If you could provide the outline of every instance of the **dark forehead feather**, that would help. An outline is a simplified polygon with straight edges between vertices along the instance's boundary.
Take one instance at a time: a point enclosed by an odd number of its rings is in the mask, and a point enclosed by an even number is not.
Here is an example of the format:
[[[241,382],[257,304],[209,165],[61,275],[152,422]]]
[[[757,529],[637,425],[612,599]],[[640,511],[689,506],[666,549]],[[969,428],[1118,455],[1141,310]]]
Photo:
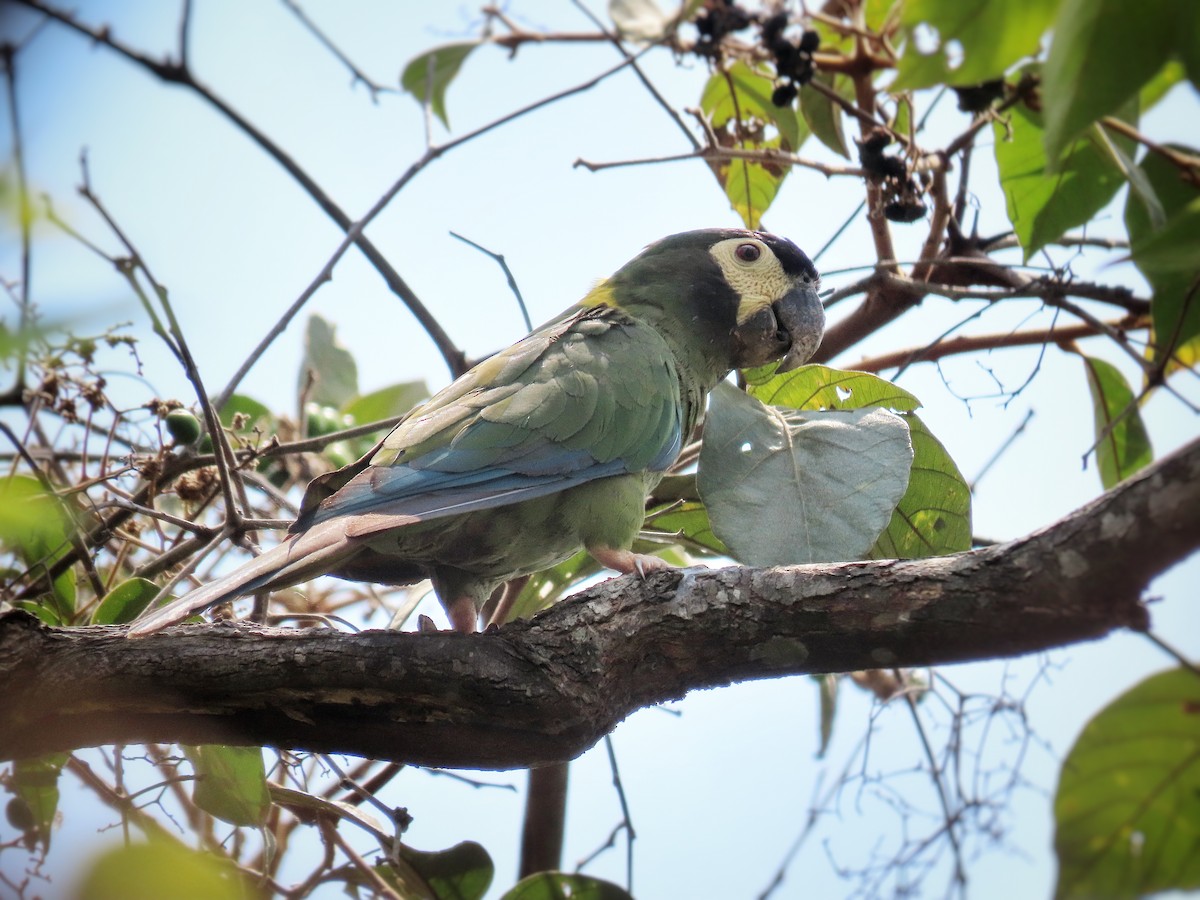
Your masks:
[[[816,268],[804,252],[789,240],[771,233],[728,228],[712,228],[681,233],[664,238],[646,248],[642,256],[652,256],[687,249],[707,249],[724,240],[743,238],[754,238],[766,244],[778,258],[785,272],[794,277],[802,277],[814,282],[819,278]]]

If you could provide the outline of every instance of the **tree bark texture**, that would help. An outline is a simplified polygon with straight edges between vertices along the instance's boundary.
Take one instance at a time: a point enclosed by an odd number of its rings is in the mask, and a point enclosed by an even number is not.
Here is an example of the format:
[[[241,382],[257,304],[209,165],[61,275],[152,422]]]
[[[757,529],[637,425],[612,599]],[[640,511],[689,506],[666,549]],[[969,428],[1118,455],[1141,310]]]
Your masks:
[[[1150,620],[1140,595],[1149,580],[1200,546],[1200,446],[1196,441],[1067,517],[1027,537],[963,554],[915,561],[888,560],[759,569],[675,570],[602,582],[533,618],[482,634],[302,631],[231,625],[182,625],[140,640],[127,640],[119,627],[50,628],[20,611],[0,615],[0,759],[109,743],[146,741],[264,745],[366,756],[427,765],[493,769],[524,768],[572,759],[639,708],[679,698],[691,690],[762,678],[1009,657],[1096,638],[1120,628],[1146,629]]]

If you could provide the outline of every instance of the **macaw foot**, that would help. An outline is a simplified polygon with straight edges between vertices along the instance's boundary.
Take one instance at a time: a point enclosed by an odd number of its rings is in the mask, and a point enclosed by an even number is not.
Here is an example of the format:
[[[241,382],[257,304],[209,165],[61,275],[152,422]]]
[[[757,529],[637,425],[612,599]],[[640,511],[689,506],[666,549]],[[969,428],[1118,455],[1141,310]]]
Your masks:
[[[469,634],[478,631],[478,612],[474,600],[468,596],[460,596],[445,606],[452,629],[457,632]]]
[[[588,553],[598,562],[605,567],[623,574],[637,573],[643,580],[649,572],[674,568],[669,563],[655,556],[637,553],[627,549],[597,548],[588,548]]]

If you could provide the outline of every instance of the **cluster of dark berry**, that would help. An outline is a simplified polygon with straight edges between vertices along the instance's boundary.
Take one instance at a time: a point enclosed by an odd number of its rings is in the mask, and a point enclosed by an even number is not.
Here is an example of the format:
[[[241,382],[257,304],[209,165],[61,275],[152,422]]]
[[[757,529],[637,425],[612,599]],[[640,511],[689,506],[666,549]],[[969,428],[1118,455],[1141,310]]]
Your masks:
[[[883,210],[885,217],[891,221],[909,223],[926,216],[927,208],[921,198],[924,190],[909,173],[907,165],[902,158],[885,154],[883,150],[893,142],[891,137],[884,129],[876,129],[859,143],[859,156],[862,167],[883,186],[887,199]]]
[[[797,41],[789,38],[784,34],[788,24],[788,14],[780,11],[762,22],[762,43],[774,57],[776,70],[779,80],[772,94],[772,102],[779,107],[790,105],[795,99],[801,86],[810,81],[814,73],[812,55],[820,45],[820,35],[814,31],[804,31]]]
[[[1004,79],[995,79],[978,85],[953,88],[958,98],[958,109],[964,112],[977,113],[989,108],[995,101],[1004,97],[1005,87]]]
[[[755,19],[754,15],[738,6],[733,0],[712,0],[700,12],[693,21],[700,35],[694,51],[699,55],[713,57],[719,56],[719,44],[726,35],[747,28]]]

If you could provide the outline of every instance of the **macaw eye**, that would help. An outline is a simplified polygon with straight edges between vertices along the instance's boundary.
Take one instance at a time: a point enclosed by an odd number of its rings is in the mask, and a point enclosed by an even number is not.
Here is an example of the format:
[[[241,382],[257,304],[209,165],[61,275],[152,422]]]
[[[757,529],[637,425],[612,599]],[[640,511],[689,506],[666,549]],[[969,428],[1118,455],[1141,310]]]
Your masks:
[[[738,246],[735,251],[735,255],[741,262],[752,263],[758,260],[761,255],[761,249],[758,245],[751,243],[745,243]]]

